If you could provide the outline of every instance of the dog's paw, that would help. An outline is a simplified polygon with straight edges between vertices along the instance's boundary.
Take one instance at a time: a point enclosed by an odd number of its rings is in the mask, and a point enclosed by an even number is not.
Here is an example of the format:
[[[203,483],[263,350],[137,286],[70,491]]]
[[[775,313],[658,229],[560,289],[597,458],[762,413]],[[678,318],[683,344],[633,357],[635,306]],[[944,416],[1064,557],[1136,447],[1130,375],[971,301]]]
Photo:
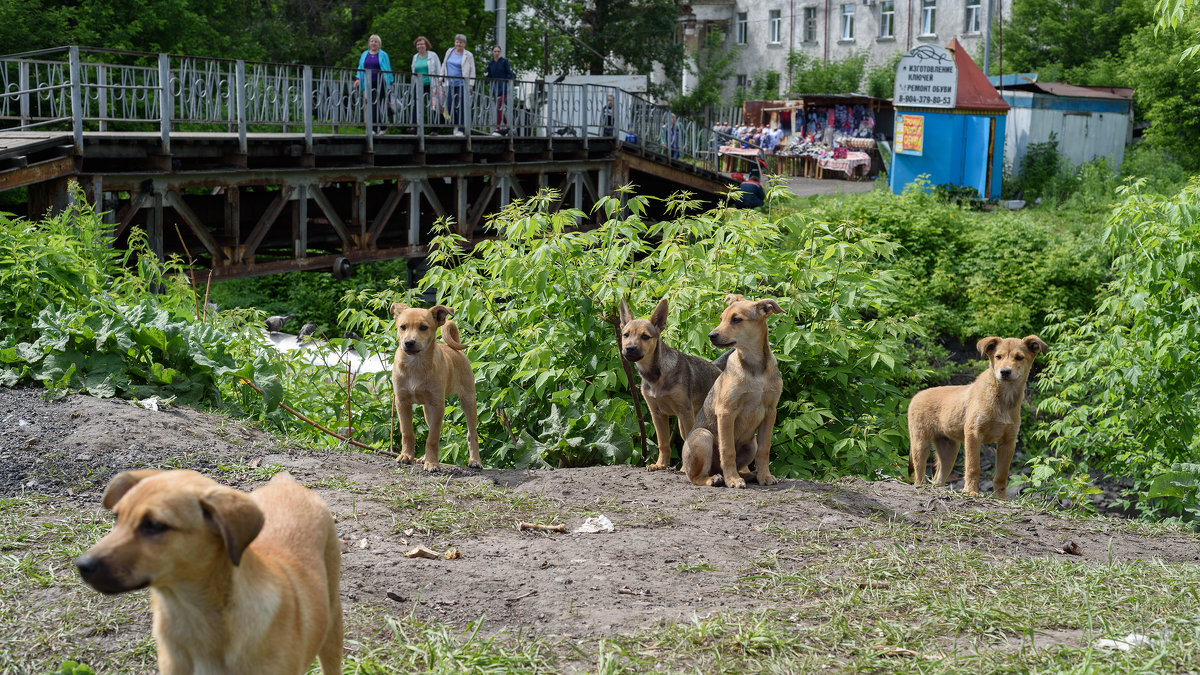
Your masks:
[[[467,466],[472,469],[483,470],[481,462],[477,461],[469,461]]]
[[[779,481],[768,472],[761,472],[756,475],[757,484],[765,486],[777,484]]]
[[[416,462],[416,457],[409,455],[402,454],[396,457],[396,462],[399,463],[408,464],[412,464]]]
[[[740,476],[735,477],[728,477],[724,480],[727,486],[733,488],[745,488],[747,484],[745,479]]]
[[[666,470],[671,468],[669,464],[664,464],[656,462],[647,466],[647,471],[655,471]]]
[[[437,470],[439,467],[439,463],[426,460],[423,464],[423,467],[425,471],[429,472]]]
[[[722,487],[725,485],[724,478],[721,474],[717,474],[712,476],[708,479],[707,485],[711,487]]]

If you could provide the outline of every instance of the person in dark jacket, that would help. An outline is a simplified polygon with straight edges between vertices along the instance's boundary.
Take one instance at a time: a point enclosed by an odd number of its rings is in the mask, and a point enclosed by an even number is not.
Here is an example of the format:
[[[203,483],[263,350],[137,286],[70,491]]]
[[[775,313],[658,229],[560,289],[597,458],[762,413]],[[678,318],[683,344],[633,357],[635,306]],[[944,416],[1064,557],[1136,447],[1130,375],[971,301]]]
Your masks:
[[[761,206],[765,203],[766,196],[763,188],[760,182],[760,177],[757,169],[752,169],[746,176],[743,182],[739,186],[739,190],[742,196],[737,205],[739,208],[753,208]]]
[[[507,132],[508,121],[506,111],[506,104],[509,93],[510,82],[515,79],[515,75],[508,60],[501,56],[502,48],[498,45],[494,45],[492,49],[492,59],[488,62],[487,77],[491,86],[491,91],[496,109],[496,128],[492,135],[500,135]]]

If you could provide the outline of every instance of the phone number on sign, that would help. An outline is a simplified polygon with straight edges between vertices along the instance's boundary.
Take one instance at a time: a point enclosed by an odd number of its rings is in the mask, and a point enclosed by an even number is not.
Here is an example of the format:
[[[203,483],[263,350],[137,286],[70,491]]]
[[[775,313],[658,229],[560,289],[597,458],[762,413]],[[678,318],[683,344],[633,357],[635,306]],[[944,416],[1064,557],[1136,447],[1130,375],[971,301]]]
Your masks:
[[[951,98],[947,96],[913,95],[901,95],[897,99],[896,104],[944,106],[949,106],[953,105]]]

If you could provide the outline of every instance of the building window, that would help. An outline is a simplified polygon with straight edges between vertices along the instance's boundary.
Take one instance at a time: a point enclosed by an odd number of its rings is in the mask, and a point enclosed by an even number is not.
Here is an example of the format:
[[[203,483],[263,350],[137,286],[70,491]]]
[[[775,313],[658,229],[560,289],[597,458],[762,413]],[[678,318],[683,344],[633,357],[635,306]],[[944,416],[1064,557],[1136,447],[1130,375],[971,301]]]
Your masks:
[[[736,42],[740,45],[745,45],[748,41],[748,19],[747,12],[739,12],[737,15],[736,30]]]
[[[780,44],[782,40],[782,21],[781,10],[770,10],[769,15],[769,42],[772,44]]]
[[[931,35],[936,33],[936,19],[935,15],[936,11],[936,0],[922,0],[922,25],[921,33],[924,35]]]
[[[965,18],[966,16],[965,31],[968,33],[979,33],[981,29],[981,0],[966,0],[966,7]]]
[[[744,74],[738,74],[736,77],[736,87],[743,90],[747,88],[748,84],[748,76]]]
[[[842,4],[842,29],[841,40],[852,40],[854,36],[854,22],[855,4]]]
[[[817,39],[817,7],[806,7],[803,14],[804,18],[804,41],[809,42],[815,42]]]
[[[894,38],[895,35],[894,30],[895,6],[894,0],[883,0],[880,4],[880,29],[879,36],[883,38]]]

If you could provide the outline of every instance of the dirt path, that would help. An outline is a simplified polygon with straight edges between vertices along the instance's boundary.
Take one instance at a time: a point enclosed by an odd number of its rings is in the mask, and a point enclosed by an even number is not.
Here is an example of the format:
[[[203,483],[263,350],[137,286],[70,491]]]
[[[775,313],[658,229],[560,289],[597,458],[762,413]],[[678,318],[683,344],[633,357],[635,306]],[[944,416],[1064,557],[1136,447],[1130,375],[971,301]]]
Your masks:
[[[765,602],[736,588],[760,561],[778,559],[782,542],[849,532],[856,536],[897,521],[928,525],[931,537],[1005,558],[1065,555],[1059,549],[1069,540],[1079,545],[1083,560],[1149,560],[1196,562],[1200,555],[1191,536],[1141,536],[1114,521],[1070,519],[990,499],[965,499],[943,490],[917,489],[892,480],[873,483],[848,478],[834,484],[787,480],[774,487],[739,490],[693,488],[676,472],[655,472],[624,466],[545,471],[489,470],[481,472],[452,467],[432,474],[396,465],[386,458],[347,452],[316,452],[280,447],[273,437],[216,416],[184,408],[151,411],[123,401],[74,396],[48,403],[34,390],[0,390],[0,497],[42,495],[53,508],[97,512],[106,480],[121,470],[143,466],[193,468],[239,488],[252,489],[281,466],[319,492],[334,511],[345,547],[342,588],[351,638],[360,638],[378,626],[378,617],[409,614],[463,626],[486,615],[488,630],[585,638],[645,628],[663,619],[687,620],[719,611],[763,606]],[[146,637],[149,612],[139,612],[135,625],[117,633],[80,636],[80,640],[104,643]],[[409,559],[402,553],[419,544],[439,552],[456,547],[462,559]],[[614,532],[570,534],[592,515],[610,518]],[[569,533],[517,531],[521,521],[564,524]],[[978,527],[936,527],[948,516]],[[802,555],[788,565],[803,566]]]

